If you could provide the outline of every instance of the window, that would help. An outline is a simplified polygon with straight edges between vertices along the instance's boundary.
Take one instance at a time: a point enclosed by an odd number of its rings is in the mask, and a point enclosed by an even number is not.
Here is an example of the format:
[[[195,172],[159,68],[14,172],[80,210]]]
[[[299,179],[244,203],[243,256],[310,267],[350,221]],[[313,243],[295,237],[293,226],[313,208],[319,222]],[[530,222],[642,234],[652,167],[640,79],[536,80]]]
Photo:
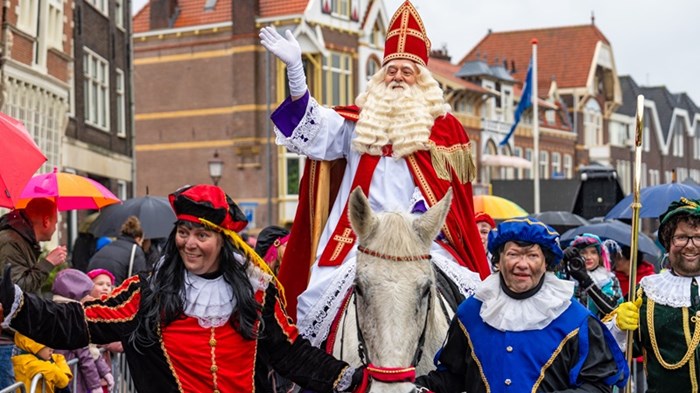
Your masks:
[[[673,131],[673,139],[672,144],[673,156],[679,157],[683,157],[684,147],[684,136],[682,122],[677,119],[676,120]]]
[[[664,171],[664,183],[669,183],[673,182],[673,175],[672,171],[668,170]]]
[[[109,0],[86,0],[87,3],[91,5],[103,14],[108,16],[109,14],[108,10]]]
[[[119,28],[124,28],[124,0],[115,0],[115,25]]]
[[[700,160],[700,131],[696,131],[696,135],[693,139],[693,158],[696,160]]]
[[[48,3],[47,28],[47,38],[46,36],[47,45],[54,48],[62,49],[63,35],[63,5],[61,0],[49,0]]]
[[[39,0],[24,0],[19,2],[18,9],[19,7],[17,26],[26,33],[30,34],[31,36],[35,36],[37,33],[37,28],[39,11],[38,7],[39,5]]]
[[[522,158],[523,154],[523,151],[521,147],[520,147],[515,146],[513,152],[513,156]],[[515,172],[516,174],[516,179],[522,179],[523,177],[523,169],[521,168],[517,168]]]
[[[525,150],[525,158],[529,161],[533,162],[533,151],[530,147]],[[524,169],[524,179],[532,179],[533,177],[532,169],[528,168],[525,168],[527,169]]]
[[[558,152],[553,152],[551,156],[552,166],[552,178],[562,178],[563,176],[562,172],[561,171],[561,154]]]
[[[686,180],[688,177],[688,169],[683,167],[679,167],[678,169],[677,167],[677,180],[678,182],[682,182]]]
[[[4,110],[9,115],[23,122],[28,132],[47,158],[46,163],[41,167],[40,172],[50,172],[53,167],[61,167],[61,141],[65,130],[61,127],[65,124],[68,105],[64,99],[40,87],[27,82],[17,80],[12,77],[8,77],[7,84],[7,89],[12,92],[5,103]]]
[[[660,183],[660,171],[655,169],[651,169],[650,171],[649,169],[649,186],[653,186],[661,184]]]
[[[339,105],[349,105],[353,102],[352,81],[352,57],[348,54],[335,52],[331,52],[329,56],[323,58],[322,65],[323,72],[322,81],[322,105],[334,106]]]
[[[125,86],[125,82],[124,73],[121,69],[116,69],[116,101],[117,131],[117,137],[126,137],[126,107]]]
[[[369,44],[374,47],[382,47],[385,41],[384,34],[385,30],[380,20],[377,20],[370,34],[370,40]]]
[[[351,0],[331,0],[331,11],[332,15],[346,18],[350,18],[350,6]]]
[[[540,151],[540,161],[539,165],[540,169],[539,174],[541,179],[546,179],[550,178],[549,171],[549,156],[548,152],[544,151]]]
[[[593,147],[602,145],[602,118],[600,105],[598,103],[595,99],[589,99],[584,109],[584,143],[586,147]]]
[[[563,165],[564,175],[566,179],[571,179],[573,176],[573,159],[571,155],[565,153],[564,158]]]
[[[85,119],[86,123],[108,131],[109,117],[109,63],[88,49],[84,47],[83,67],[84,79]]]
[[[616,161],[616,170],[618,175],[618,179],[621,186],[624,194],[628,194],[631,190],[631,182],[632,184],[631,175],[632,177],[631,170],[631,164],[629,161],[621,160]]]
[[[305,162],[304,157],[298,156],[297,154],[286,152],[286,178],[285,176],[286,183],[285,192],[287,196],[295,196],[299,194],[299,188]]]
[[[650,129],[648,125],[648,122],[645,122],[645,125],[643,130],[642,141],[642,147],[644,152],[649,152],[650,150],[650,145],[651,141],[650,140],[651,134]],[[647,118],[646,115],[645,113],[645,118]]]
[[[126,181],[122,180],[117,180],[117,191],[116,196],[123,201],[127,199],[128,199],[127,185]]]
[[[366,74],[367,80],[369,80],[381,69],[381,65],[379,61],[375,56],[372,56],[368,58],[366,66]]]

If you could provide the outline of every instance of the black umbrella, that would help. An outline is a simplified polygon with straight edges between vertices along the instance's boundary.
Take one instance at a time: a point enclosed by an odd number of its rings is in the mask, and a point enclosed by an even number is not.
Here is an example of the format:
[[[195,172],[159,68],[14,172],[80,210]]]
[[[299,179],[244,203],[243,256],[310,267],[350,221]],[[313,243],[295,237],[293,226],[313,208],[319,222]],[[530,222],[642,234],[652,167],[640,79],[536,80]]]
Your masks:
[[[682,197],[690,199],[700,199],[700,188],[678,183],[668,183],[659,185],[646,187],[641,189],[639,199],[641,205],[639,217],[644,218],[657,218],[666,211],[668,207],[673,201],[677,201]],[[606,219],[631,219],[633,211],[631,206],[633,201],[633,196],[631,193],[615,205],[605,216]]]
[[[566,211],[547,211],[536,214],[533,214],[532,217],[536,218],[540,221],[552,227],[561,233],[570,229],[584,225],[588,225],[589,223],[586,219],[576,214]]]
[[[560,240],[562,248],[566,248],[573,239],[577,236],[585,233],[589,233],[597,235],[603,240],[610,239],[614,240],[621,245],[630,246],[631,240],[632,227],[625,223],[615,220],[607,221],[578,227],[570,230],[561,235]],[[657,263],[661,256],[661,250],[650,237],[640,231],[638,239],[638,246],[639,250],[650,257],[652,262]]]
[[[121,204],[110,205],[102,209],[99,215],[90,227],[89,231],[96,237],[105,236],[113,237],[119,235],[121,227],[128,217],[133,215],[139,218],[144,232],[144,238],[151,239],[167,237],[173,229],[173,225],[176,220],[175,214],[167,198],[158,196],[147,196],[134,198],[125,201]]]

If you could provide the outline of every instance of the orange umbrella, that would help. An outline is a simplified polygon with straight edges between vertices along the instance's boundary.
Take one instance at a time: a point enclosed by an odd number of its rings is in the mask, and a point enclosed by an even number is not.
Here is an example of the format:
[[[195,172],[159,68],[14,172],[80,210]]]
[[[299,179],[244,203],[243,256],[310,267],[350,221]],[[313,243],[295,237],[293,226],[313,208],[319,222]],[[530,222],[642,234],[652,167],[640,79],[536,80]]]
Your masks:
[[[121,202],[117,197],[101,184],[89,178],[74,174],[59,172],[54,168],[54,172],[33,176],[22,192],[19,201],[15,204],[15,208],[24,208],[32,198],[48,198],[55,201],[59,211],[82,209],[99,209],[105,206]]]
[[[482,211],[488,214],[493,218],[502,220],[517,217],[524,217],[529,215],[525,210],[515,203],[507,199],[492,195],[477,195],[473,197],[474,203],[474,212]]]
[[[21,122],[0,112],[0,157],[2,157],[0,167],[0,207],[14,207],[23,189],[31,177],[47,159],[40,150]]]

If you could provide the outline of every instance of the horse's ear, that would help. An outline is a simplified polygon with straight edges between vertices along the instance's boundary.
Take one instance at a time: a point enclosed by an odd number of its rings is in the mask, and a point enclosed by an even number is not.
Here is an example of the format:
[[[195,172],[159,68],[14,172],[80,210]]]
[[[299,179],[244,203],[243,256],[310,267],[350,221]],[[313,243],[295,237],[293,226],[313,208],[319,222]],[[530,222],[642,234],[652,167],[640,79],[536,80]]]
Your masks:
[[[436,238],[447,216],[452,200],[452,188],[450,187],[443,198],[437,203],[429,209],[422,215],[414,221],[413,225],[419,236],[423,241],[430,242]]]
[[[350,223],[352,228],[357,235],[359,239],[363,239],[367,233],[371,230],[371,225],[375,218],[369,203],[362,190],[359,186],[350,193],[348,211]]]

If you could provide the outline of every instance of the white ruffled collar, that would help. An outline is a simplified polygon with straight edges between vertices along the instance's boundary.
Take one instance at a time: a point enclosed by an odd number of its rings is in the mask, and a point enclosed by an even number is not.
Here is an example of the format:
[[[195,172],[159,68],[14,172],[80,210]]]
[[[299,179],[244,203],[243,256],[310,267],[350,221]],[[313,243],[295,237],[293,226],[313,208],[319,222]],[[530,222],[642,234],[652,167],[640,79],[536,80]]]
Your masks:
[[[236,301],[231,287],[224,279],[223,275],[212,279],[207,279],[187,271],[185,274],[185,287],[184,314],[190,317],[198,318],[199,325],[205,328],[222,326],[227,322],[236,305]]]
[[[514,299],[507,295],[501,288],[499,273],[493,274],[484,280],[481,285],[476,291],[474,296],[482,302],[480,315],[484,322],[500,331],[522,331],[542,329],[564,312],[569,307],[574,291],[574,282],[558,279],[552,272],[546,272],[544,278],[544,282],[538,292],[529,298],[521,300]]]
[[[614,275],[603,267],[599,266],[594,270],[587,272],[595,284],[600,288],[601,288],[609,283]]]
[[[700,277],[694,277],[678,276],[671,273],[672,272],[668,270],[661,273],[643,277],[640,284],[648,298],[661,305],[673,307],[691,307],[691,290],[693,279],[700,285]]]

